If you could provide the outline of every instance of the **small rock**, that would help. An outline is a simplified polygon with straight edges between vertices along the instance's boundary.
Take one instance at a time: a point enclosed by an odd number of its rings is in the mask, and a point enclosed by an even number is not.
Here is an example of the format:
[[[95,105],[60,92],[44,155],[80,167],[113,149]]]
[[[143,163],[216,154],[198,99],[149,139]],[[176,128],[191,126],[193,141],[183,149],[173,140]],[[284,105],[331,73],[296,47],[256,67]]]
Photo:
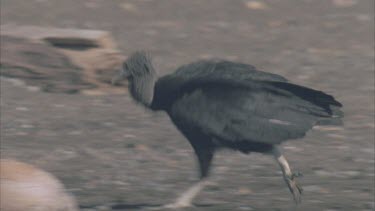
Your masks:
[[[49,136],[49,137],[53,136],[57,136],[57,134],[55,132],[47,130],[40,130],[39,132],[38,130],[38,135],[41,136]]]
[[[111,127],[117,124],[113,123],[114,122],[104,122],[104,124],[103,122],[104,126]]]
[[[63,104],[53,104],[53,106],[57,108],[62,108],[66,106]]]
[[[273,20],[275,21],[271,21],[266,24],[270,27],[279,27],[283,25],[284,23],[282,21],[278,20]]]
[[[311,192],[319,192],[321,188],[320,186],[314,185],[310,185],[308,186],[304,186],[303,189],[304,191]]]
[[[247,2],[246,3],[246,7],[250,8],[248,9],[259,10],[263,10],[268,8],[266,4],[262,2],[258,1],[249,1]]]
[[[298,75],[297,78],[301,80],[306,80],[310,78],[310,75],[306,74],[302,74],[304,75]]]
[[[99,96],[107,94],[101,90],[96,89],[90,90],[92,89],[89,89],[85,90],[81,90],[80,93],[84,95],[91,96]]]
[[[11,78],[6,78],[6,81],[10,81],[9,82],[13,84],[11,85],[18,86],[25,86],[25,82],[19,79]]]
[[[121,8],[125,10],[130,12],[134,12],[138,11],[137,7],[133,4],[129,3],[123,3],[119,6],[121,6]]]
[[[325,177],[329,177],[333,175],[333,173],[323,170],[317,170],[313,172],[318,176]]]
[[[356,177],[362,174],[360,173],[362,172],[357,171],[354,171],[350,170],[351,171],[345,171],[338,173],[346,177]]]
[[[254,192],[250,189],[245,187],[240,187],[238,190],[238,194],[241,195],[247,195],[252,193]]]
[[[57,158],[58,156],[60,160],[66,160],[71,159],[77,157],[77,153],[75,151],[67,150],[58,150],[56,154],[57,156]]]
[[[123,186],[129,185],[130,184],[122,181],[116,180],[111,182],[113,183],[112,184],[116,185]]]
[[[41,90],[40,87],[34,86],[27,86],[27,90],[33,92],[37,92]]]
[[[16,107],[16,110],[21,111],[29,111],[30,109],[26,107]]]
[[[34,128],[34,126],[29,124],[23,124],[19,127],[27,129]]]
[[[311,185],[309,186],[305,186],[304,185],[303,190],[309,192],[324,193],[329,193],[329,190],[325,188],[315,185]]]
[[[240,210],[249,210],[250,211],[254,209],[248,206],[241,206],[237,208]]]
[[[81,135],[82,133],[82,131],[76,130],[74,131],[72,131],[67,134],[71,135]]]
[[[137,145],[136,145],[135,149],[141,151],[149,151],[150,150],[148,146],[147,145],[139,144]]]
[[[327,136],[332,138],[339,139],[345,139],[346,137],[342,135],[336,134],[328,134]]]
[[[102,206],[97,206],[96,209],[98,211],[108,211],[112,210],[111,206],[101,205]]]
[[[132,134],[126,134],[122,136],[125,138],[135,138],[136,136]]]

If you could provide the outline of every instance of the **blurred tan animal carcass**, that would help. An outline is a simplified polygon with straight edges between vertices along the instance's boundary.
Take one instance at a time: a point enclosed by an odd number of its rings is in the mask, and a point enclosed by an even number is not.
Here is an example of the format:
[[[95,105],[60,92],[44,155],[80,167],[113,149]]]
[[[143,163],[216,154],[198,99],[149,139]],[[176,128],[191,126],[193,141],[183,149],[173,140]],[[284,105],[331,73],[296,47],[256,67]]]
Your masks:
[[[68,194],[60,181],[51,174],[36,167],[28,164],[13,160],[7,159],[1,159],[0,162],[0,209],[2,211],[78,211],[76,202],[72,196]]]

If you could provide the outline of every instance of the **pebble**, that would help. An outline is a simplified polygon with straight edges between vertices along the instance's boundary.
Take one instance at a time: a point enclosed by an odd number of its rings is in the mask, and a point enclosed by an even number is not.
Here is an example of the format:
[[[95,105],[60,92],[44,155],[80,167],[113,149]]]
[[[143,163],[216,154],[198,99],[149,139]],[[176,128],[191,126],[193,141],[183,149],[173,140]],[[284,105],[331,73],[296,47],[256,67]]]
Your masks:
[[[67,150],[58,150],[56,158],[57,157],[59,157],[59,159],[64,160],[72,159],[73,158],[77,157],[77,153],[75,151]]]
[[[30,109],[26,107],[16,107],[16,110],[21,111],[29,111]]]
[[[27,129],[32,128],[34,128],[34,126],[29,124],[23,124],[19,127]]]
[[[27,89],[29,91],[33,92],[37,92],[41,90],[40,87],[34,86],[27,86],[26,90]]]
[[[71,135],[81,135],[82,133],[82,131],[76,130],[74,131],[72,131],[67,134]]]
[[[254,209],[248,206],[240,206],[239,205],[238,210],[254,210]]]
[[[302,74],[304,75],[298,75],[297,78],[301,80],[306,80],[310,78],[311,76],[307,74]]]
[[[134,12],[138,11],[137,7],[133,4],[129,3],[122,3],[120,6],[121,8],[125,10],[130,12]]]
[[[10,82],[11,83],[13,84],[11,85],[18,86],[25,86],[25,82],[19,79],[11,78],[4,78],[5,80]]]
[[[111,126],[115,126],[116,124],[112,122],[104,122],[104,124],[103,122],[104,126],[111,127]]]
[[[66,106],[63,104],[53,104],[53,106],[57,108],[62,108]]]
[[[268,7],[265,3],[258,1],[249,1],[245,3],[247,8],[255,10],[264,10],[268,8]]]
[[[253,191],[251,189],[243,187],[241,187],[239,188],[237,193],[240,195],[247,195],[253,193]]]
[[[116,180],[111,182],[113,183],[112,184],[120,186],[126,186],[130,184],[122,181]]]
[[[303,190],[309,192],[324,193],[329,193],[329,190],[325,188],[315,185],[311,185],[309,186],[305,186],[304,185]]]
[[[126,134],[122,136],[125,138],[135,138],[136,136],[132,134]]]

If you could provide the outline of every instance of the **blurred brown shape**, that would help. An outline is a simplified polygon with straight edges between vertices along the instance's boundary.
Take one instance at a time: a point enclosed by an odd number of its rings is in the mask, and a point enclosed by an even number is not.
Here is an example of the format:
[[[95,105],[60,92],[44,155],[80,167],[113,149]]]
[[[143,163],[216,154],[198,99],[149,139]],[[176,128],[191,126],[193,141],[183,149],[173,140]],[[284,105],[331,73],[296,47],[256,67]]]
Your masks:
[[[28,85],[39,86],[43,90],[49,92],[57,92],[70,93],[83,92],[101,94],[117,92],[121,93],[124,92],[124,88],[113,87],[110,83],[111,79],[119,69],[124,58],[117,49],[115,44],[109,33],[105,31],[93,30],[49,28],[51,27],[17,26],[7,25],[2,27],[1,31],[2,39],[1,51],[3,52],[1,60],[1,75],[14,78],[19,78],[25,81]]]
[[[78,209],[76,202],[72,196],[66,192],[65,188],[58,179],[49,173],[28,164],[19,162],[14,160],[2,159],[0,162],[0,189],[1,193],[0,197],[1,201],[0,206],[0,210],[5,211],[77,211]]]

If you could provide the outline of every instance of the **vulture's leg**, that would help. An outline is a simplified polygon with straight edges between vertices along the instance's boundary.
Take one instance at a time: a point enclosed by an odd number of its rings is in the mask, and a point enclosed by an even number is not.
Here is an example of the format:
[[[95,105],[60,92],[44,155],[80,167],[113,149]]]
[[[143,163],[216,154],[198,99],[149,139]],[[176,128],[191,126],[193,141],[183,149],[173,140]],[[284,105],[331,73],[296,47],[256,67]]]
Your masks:
[[[203,149],[198,149],[194,147],[195,151],[197,155],[200,169],[200,180],[188,189],[181,194],[175,201],[174,203],[166,205],[165,207],[168,208],[179,208],[192,206],[192,202],[202,189],[209,184],[208,176],[213,156],[214,152],[213,150],[208,150],[207,148]]]
[[[289,189],[293,195],[295,203],[297,204],[301,202],[302,189],[298,184],[295,178],[301,175],[300,173],[292,173],[288,163],[286,159],[282,154],[277,147],[273,147],[272,153],[282,170],[284,179]]]

